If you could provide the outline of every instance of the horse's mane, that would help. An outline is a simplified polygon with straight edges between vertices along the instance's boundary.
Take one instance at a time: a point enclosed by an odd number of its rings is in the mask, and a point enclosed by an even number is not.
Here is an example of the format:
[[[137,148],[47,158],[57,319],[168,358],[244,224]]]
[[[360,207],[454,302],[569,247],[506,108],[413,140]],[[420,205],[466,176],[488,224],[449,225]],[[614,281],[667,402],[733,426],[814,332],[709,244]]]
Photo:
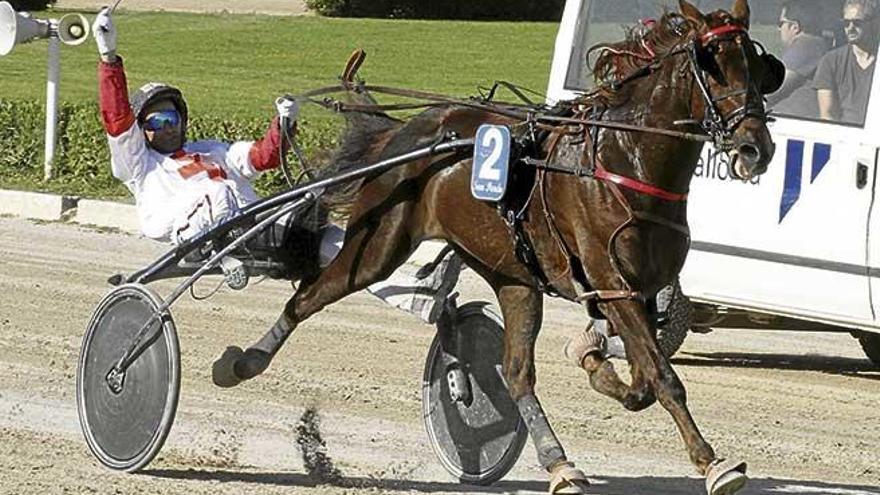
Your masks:
[[[588,64],[593,75],[597,88],[583,97],[578,103],[591,103],[598,99],[606,106],[617,106],[626,100],[624,88],[612,88],[609,83],[622,80],[642,68],[655,62],[663,55],[681,44],[694,29],[693,23],[677,13],[667,12],[648,29],[643,24],[628,29],[624,41],[612,43],[601,43],[591,46],[587,52]],[[598,54],[593,62],[589,60],[594,54]]]

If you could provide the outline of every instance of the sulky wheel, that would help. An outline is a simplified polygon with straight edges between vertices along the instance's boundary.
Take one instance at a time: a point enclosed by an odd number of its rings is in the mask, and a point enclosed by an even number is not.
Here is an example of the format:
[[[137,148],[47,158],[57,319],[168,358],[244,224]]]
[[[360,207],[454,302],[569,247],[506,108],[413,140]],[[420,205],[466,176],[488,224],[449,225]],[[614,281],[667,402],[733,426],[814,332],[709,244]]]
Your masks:
[[[171,315],[167,311],[149,325],[123,374],[111,373],[136,336],[162,305],[161,299],[151,290],[141,284],[127,284],[114,289],[100,303],[94,313],[84,336],[77,372],[77,403],[80,422],[88,447],[101,463],[114,470],[134,472],[148,464],[160,450],[172,426],[178,399],[180,379],[180,360],[177,334]]]
[[[459,340],[455,346],[457,358],[444,351],[439,331],[431,345],[425,367],[422,390],[424,421],[432,447],[445,469],[462,482],[474,484],[488,485],[502,478],[516,463],[527,439],[527,429],[509,393],[501,373],[503,350],[503,327],[500,316],[488,309],[486,303],[469,303],[457,309],[453,330]]]

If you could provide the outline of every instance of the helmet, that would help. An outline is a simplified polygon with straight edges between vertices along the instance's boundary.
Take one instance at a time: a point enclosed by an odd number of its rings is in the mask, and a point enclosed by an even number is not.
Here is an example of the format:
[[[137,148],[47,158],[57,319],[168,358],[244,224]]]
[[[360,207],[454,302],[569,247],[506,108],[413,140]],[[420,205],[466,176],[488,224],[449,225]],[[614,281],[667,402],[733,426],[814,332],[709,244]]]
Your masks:
[[[133,112],[138,122],[142,122],[144,109],[151,103],[163,99],[170,99],[173,103],[180,114],[184,127],[187,120],[187,105],[180,90],[167,84],[155,82],[151,82],[144,85],[131,95],[130,99],[130,103]]]

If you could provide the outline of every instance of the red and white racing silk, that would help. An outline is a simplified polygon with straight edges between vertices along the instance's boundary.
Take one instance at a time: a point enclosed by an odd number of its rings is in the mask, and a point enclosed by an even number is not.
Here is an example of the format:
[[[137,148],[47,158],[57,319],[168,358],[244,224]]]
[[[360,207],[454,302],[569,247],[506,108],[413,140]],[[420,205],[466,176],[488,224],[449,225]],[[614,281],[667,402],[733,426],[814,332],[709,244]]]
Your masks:
[[[150,148],[129,104],[126,77],[121,58],[115,63],[100,62],[98,70],[100,108],[103,124],[108,136],[113,176],[124,182],[135,198],[142,232],[149,238],[178,243],[201,233],[234,214],[242,207],[259,198],[249,182],[263,171],[277,167],[280,163],[279,146],[281,139],[277,118],[272,123],[264,138],[256,142],[241,141],[230,144],[214,141],[187,142],[181,150],[171,154],[162,154]]]

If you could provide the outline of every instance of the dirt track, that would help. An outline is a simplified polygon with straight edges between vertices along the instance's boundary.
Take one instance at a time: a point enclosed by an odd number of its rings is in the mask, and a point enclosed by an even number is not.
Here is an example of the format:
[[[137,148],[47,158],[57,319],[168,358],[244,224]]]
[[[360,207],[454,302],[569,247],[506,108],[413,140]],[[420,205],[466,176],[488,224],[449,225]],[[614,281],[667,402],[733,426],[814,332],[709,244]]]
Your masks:
[[[89,454],[80,433],[75,411],[74,376],[81,336],[92,309],[108,288],[104,281],[112,272],[136,269],[161,253],[164,247],[134,237],[60,224],[37,224],[23,220],[0,217],[0,360],[5,378],[0,388],[0,487],[2,493],[262,493],[436,493],[511,492],[540,493],[547,486],[530,444],[514,471],[495,488],[473,488],[454,483],[434,459],[420,421],[420,372],[433,329],[364,295],[354,295],[304,324],[265,376],[232,390],[219,390],[210,383],[210,362],[228,344],[247,344],[273,322],[289,291],[285,283],[266,282],[234,295],[225,290],[205,303],[182,299],[174,308],[182,348],[182,397],[175,426],[158,459],[141,475],[120,475],[101,468]],[[721,331],[705,336],[691,335],[674,364],[688,387],[690,405],[704,432],[720,453],[749,460],[752,480],[745,493],[880,494],[880,373],[871,371],[856,342],[848,336],[767,332]],[[539,345],[539,394],[571,458],[594,479],[593,493],[611,495],[654,493],[684,494],[702,492],[668,415],[658,406],[634,415],[588,389],[584,374],[559,358],[566,333],[581,325],[581,312],[572,305],[550,300]],[[316,486],[305,474],[293,430],[305,407],[315,404],[323,416],[322,430],[331,456],[350,487]],[[486,289],[468,272],[462,285],[466,300],[488,297]],[[171,285],[163,282],[155,287],[167,295]]]

